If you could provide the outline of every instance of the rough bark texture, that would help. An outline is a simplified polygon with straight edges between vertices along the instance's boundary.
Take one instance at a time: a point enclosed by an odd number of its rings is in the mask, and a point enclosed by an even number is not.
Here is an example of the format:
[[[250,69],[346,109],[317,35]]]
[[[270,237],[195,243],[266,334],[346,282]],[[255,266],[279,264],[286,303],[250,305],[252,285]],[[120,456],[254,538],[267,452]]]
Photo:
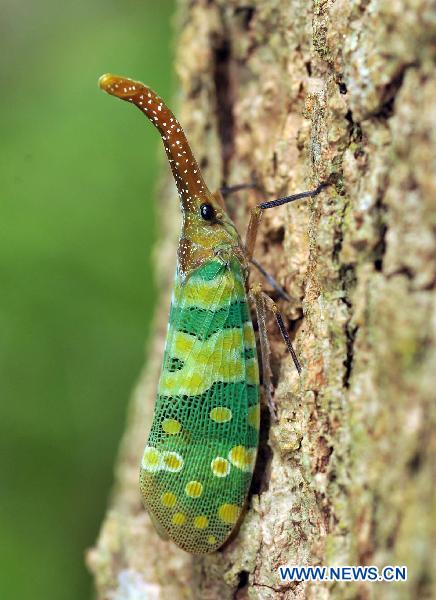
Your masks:
[[[264,410],[261,449],[249,510],[237,538],[221,552],[195,559],[158,537],[141,505],[138,489],[138,465],[152,413],[162,351],[177,236],[175,189],[169,178],[160,195],[165,239],[155,251],[163,297],[145,371],[131,403],[130,416],[116,469],[116,486],[96,547],[88,553],[88,563],[95,576],[99,599],[126,599],[420,598],[431,598],[435,568],[430,543],[436,515],[432,502],[434,431],[435,318],[434,313],[436,194],[435,125],[435,4],[429,0],[254,0],[180,1],[177,67],[182,93],[178,114],[211,187],[256,179],[264,194],[242,193],[231,199],[230,210],[243,231],[249,206],[263,199],[304,190],[329,177],[335,182],[315,200],[269,211],[264,217],[256,257],[281,282],[295,301],[281,305],[304,369],[299,378],[271,321],[270,326],[279,421],[272,425]],[[282,564],[404,564],[408,566],[408,583],[280,584],[277,569]]]

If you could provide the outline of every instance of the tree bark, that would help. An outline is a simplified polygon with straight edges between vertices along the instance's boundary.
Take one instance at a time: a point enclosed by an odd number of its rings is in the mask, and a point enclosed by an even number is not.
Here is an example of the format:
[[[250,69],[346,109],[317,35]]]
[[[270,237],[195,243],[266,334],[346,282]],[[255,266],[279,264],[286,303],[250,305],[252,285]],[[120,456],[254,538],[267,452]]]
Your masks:
[[[294,301],[280,304],[304,369],[300,379],[271,320],[269,324],[278,422],[270,423],[266,409],[262,414],[261,450],[248,511],[237,537],[221,551],[202,558],[192,557],[159,538],[141,504],[138,488],[138,464],[151,420],[165,334],[178,228],[176,193],[168,173],[159,194],[159,215],[162,219],[162,240],[154,253],[162,299],[144,373],[131,401],[129,418],[116,467],[116,484],[97,544],[86,557],[95,578],[99,599],[134,599],[417,598],[435,597],[433,577],[436,570],[430,544],[435,537],[433,495],[434,428],[435,320],[434,312],[436,195],[435,124],[435,3],[428,0],[256,0],[183,0],[179,1],[177,67],[181,92],[178,115],[211,188],[255,179],[264,192],[244,192],[229,198],[229,210],[243,233],[249,208],[257,202],[312,188],[322,180],[332,183],[318,198],[265,212],[257,247],[257,259],[283,285]],[[359,565],[408,565],[408,580],[404,583],[280,583],[277,567],[288,564]]]

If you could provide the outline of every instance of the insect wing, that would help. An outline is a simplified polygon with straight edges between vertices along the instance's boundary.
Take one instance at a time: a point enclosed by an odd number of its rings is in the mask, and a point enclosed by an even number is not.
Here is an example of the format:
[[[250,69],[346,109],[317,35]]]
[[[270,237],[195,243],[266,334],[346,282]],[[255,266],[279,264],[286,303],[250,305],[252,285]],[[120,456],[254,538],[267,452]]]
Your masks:
[[[225,265],[219,261],[209,261],[193,273],[182,286],[176,284],[170,315],[168,334],[153,423],[141,466],[141,489],[145,505],[163,530],[182,548],[194,554],[210,552],[220,547],[231,533],[242,512],[251,480],[257,450],[259,419],[259,387],[257,358],[254,335],[247,302],[242,272],[237,261]]]

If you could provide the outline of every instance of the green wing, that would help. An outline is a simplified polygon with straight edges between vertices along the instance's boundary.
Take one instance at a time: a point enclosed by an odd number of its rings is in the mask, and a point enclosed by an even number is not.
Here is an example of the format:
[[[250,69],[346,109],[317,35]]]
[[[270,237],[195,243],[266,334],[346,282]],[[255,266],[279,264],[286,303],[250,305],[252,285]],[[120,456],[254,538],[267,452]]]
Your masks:
[[[256,456],[259,421],[259,381],[255,340],[246,297],[243,276],[238,261],[233,261],[229,266],[215,260],[207,263],[193,273],[183,285],[176,285],[170,315],[168,334],[153,423],[141,466],[141,489],[145,505],[159,526],[177,545],[194,554],[203,554],[217,549],[223,544],[238,521],[246,500]]]

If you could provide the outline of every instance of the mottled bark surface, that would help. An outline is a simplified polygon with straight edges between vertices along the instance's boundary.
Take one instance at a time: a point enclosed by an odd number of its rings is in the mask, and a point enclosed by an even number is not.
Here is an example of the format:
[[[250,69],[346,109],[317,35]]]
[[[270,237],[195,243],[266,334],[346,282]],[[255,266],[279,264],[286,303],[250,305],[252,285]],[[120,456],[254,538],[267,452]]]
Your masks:
[[[308,189],[331,176],[334,183],[316,199],[269,211],[263,222],[256,256],[294,298],[291,304],[280,302],[304,369],[300,379],[271,320],[270,327],[279,421],[271,426],[264,410],[261,449],[249,510],[237,538],[222,551],[203,558],[193,558],[158,537],[141,505],[138,489],[138,463],[152,414],[174,265],[177,225],[174,221],[176,194],[169,179],[163,190],[164,242],[155,250],[163,298],[145,371],[131,403],[130,416],[116,469],[116,486],[98,541],[88,557],[100,599],[353,598],[431,598],[435,566],[430,545],[435,521],[432,493],[434,449],[435,327],[434,307],[436,198],[435,119],[436,77],[434,67],[436,6],[431,0],[258,0],[250,2],[234,0],[180,1],[177,67],[182,91],[178,114],[211,187],[256,179],[264,193],[241,193],[229,200],[231,212],[243,232],[249,207],[258,201]],[[408,566],[408,583],[280,584],[277,569],[282,564],[396,564]]]

